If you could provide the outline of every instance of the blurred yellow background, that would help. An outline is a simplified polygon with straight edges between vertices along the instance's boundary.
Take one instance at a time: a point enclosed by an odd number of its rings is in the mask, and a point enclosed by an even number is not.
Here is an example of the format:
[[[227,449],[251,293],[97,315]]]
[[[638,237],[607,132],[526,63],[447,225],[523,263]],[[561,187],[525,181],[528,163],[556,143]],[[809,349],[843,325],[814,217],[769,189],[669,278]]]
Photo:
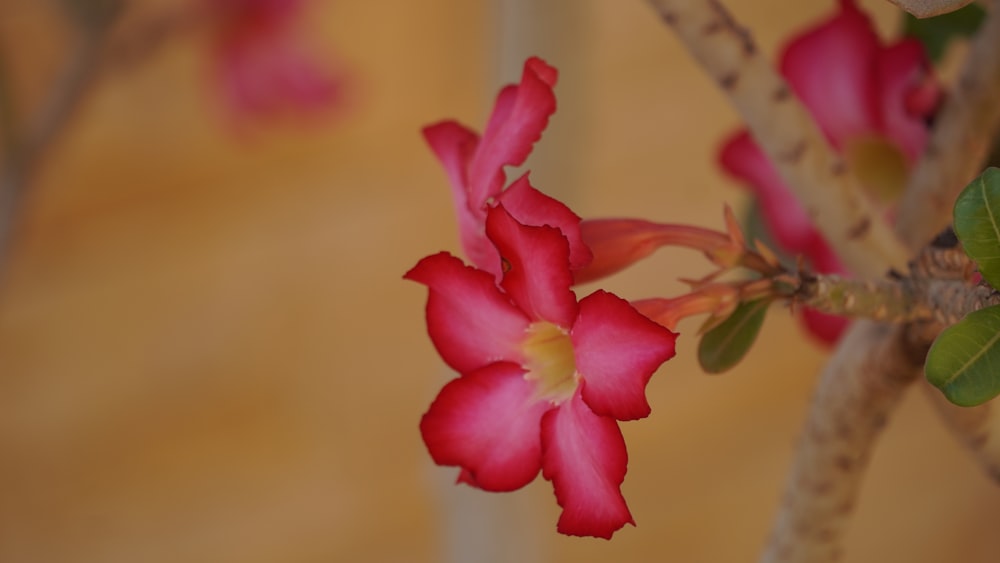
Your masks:
[[[400,278],[419,258],[442,249],[458,250],[445,175],[419,136],[421,126],[450,116],[481,129],[500,84],[517,81],[524,56],[539,54],[561,70],[558,112],[528,165],[539,188],[565,199],[584,217],[619,215],[719,227],[723,202],[741,205],[744,196],[713,165],[717,142],[739,123],[725,101],[643,1],[367,1],[312,3],[306,30],[318,52],[340,61],[351,74],[349,107],[331,119],[260,123],[236,130],[222,114],[208,84],[204,37],[172,41],[139,66],[105,72],[47,157],[28,198],[0,291],[0,562],[540,562],[751,561],[766,537],[823,351],[804,339],[785,310],[774,310],[750,359],[724,377],[705,376],[696,367],[694,323],[683,325],[678,354],[650,383],[651,418],[623,425],[631,460],[624,491],[638,525],[621,530],[611,542],[558,536],[552,487],[541,479],[515,494],[493,495],[452,484],[458,470],[433,466],[420,440],[417,422],[449,374],[427,339],[423,323],[424,288]],[[919,391],[913,391],[888,429],[871,467],[848,543],[848,561],[993,562],[1000,558],[1000,493],[944,431]],[[23,99],[39,100],[66,48],[65,28],[48,2],[4,0],[0,4],[0,40]],[[705,262],[691,252],[669,250],[601,285],[629,299],[679,293],[677,277],[706,273]],[[834,2],[742,1],[731,5],[772,55],[786,34],[833,11]],[[896,15],[889,3],[867,1],[884,30],[893,30]]]

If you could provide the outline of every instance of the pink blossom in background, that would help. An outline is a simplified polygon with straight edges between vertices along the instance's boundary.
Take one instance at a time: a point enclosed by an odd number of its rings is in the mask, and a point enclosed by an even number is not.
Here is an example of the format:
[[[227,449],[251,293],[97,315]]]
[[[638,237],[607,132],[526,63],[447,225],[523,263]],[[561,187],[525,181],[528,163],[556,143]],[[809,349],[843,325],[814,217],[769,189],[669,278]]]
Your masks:
[[[850,0],[841,0],[838,12],[830,18],[793,39],[782,52],[780,69],[789,84],[811,113],[833,147],[840,152],[875,202],[889,208],[904,186],[910,169],[922,152],[928,137],[928,122],[937,107],[941,92],[930,72],[930,64],[919,42],[909,37],[888,45],[879,39],[869,18]],[[720,162],[724,170],[741,180],[754,192],[767,225],[777,244],[786,252],[807,258],[815,270],[822,273],[848,273],[768,159],[747,131],[738,132],[725,143],[720,154]],[[843,319],[810,311],[805,314],[806,324],[812,334],[829,343],[836,342],[848,322]]]
[[[284,113],[311,113],[333,107],[343,100],[342,77],[335,73],[328,62],[322,62],[306,49],[298,36],[301,20],[306,14],[304,1],[300,0],[202,0],[213,28],[215,67],[214,74],[227,105],[236,116],[257,116]]]
[[[675,334],[641,315],[624,300],[600,290],[578,301],[573,292],[569,241],[557,227],[529,226],[518,222],[500,203],[486,211],[485,236],[502,258],[500,281],[493,272],[464,265],[460,260],[444,252],[424,258],[405,277],[429,287],[426,311],[428,331],[443,360],[461,375],[443,388],[420,423],[421,433],[435,463],[460,467],[459,481],[488,491],[511,491],[529,484],[539,473],[552,482],[562,512],[557,526],[560,533],[608,538],[627,523],[635,523],[620,491],[627,467],[627,451],[617,421],[644,418],[650,411],[644,388],[655,370],[674,355]]]

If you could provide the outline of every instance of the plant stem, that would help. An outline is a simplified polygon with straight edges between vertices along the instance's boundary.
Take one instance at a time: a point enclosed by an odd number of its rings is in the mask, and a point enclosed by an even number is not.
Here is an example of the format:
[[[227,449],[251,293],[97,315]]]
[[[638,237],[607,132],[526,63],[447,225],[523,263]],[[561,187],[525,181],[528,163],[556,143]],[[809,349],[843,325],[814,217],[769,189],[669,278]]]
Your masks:
[[[971,3],[973,0],[889,0],[889,1],[918,18],[925,18],[939,15],[957,10]]]
[[[1000,304],[1000,294],[987,285],[971,285],[963,280],[944,280],[915,278],[909,277],[896,280],[862,280],[848,279],[833,275],[804,276],[795,296],[805,305],[830,314],[897,324],[925,321],[932,321],[944,325],[953,324],[971,312],[986,307]]]

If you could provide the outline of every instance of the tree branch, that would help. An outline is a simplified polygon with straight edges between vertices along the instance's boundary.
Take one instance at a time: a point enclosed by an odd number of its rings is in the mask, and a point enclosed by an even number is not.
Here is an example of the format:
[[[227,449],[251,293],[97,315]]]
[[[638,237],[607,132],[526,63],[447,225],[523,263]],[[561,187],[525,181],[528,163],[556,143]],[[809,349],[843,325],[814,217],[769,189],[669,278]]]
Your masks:
[[[869,208],[857,184],[839,157],[834,155],[804,109],[771,67],[762,61],[748,32],[737,24],[717,0],[649,0],[664,21],[673,28],[694,57],[719,84],[747,122],[753,135],[851,270],[862,277],[881,278],[888,268],[903,272],[902,262],[945,224],[939,221],[929,222],[926,218],[936,214],[935,205],[950,210],[953,196],[976,171],[966,161],[982,159],[969,152],[987,138],[935,131],[934,142],[943,161],[948,139],[974,139],[956,147],[946,162],[960,162],[970,171],[963,178],[960,166],[929,162],[914,173],[914,185],[923,181],[926,187],[910,189],[908,205],[899,210],[896,229],[908,246],[903,246]],[[842,539],[859,493],[862,478],[879,432],[907,386],[920,376],[928,345],[943,326],[937,323],[920,323],[891,327],[859,321],[852,327],[821,374],[770,540],[761,557],[762,562],[832,562],[840,556]],[[965,73],[964,100],[952,100],[948,105],[977,104],[976,119],[965,118],[969,124],[988,115],[992,132],[992,109],[985,108],[997,98],[985,99],[975,71]],[[987,39],[978,39],[974,51],[996,65],[995,54],[1000,48],[983,46]],[[940,117],[939,128],[969,129],[947,124],[955,108]],[[983,32],[1000,41],[991,21]],[[934,181],[920,170],[934,170]]]
[[[918,18],[925,18],[939,15],[957,10],[971,3],[973,0],[888,0],[892,3]]]
[[[882,277],[890,266],[901,270],[905,264],[906,250],[872,207],[844,160],[832,150],[810,115],[781,77],[761,55],[748,31],[739,25],[718,0],[649,0],[661,17],[675,32],[693,56],[716,81],[746,122],[752,134],[849,270],[862,277]]]
[[[993,401],[971,408],[958,406],[948,401],[942,392],[930,385],[923,385],[927,396],[941,416],[949,430],[967,449],[976,461],[991,479],[1000,484],[1000,416],[997,412],[998,405]]]
[[[1000,0],[992,0],[986,18],[972,41],[969,53],[953,90],[949,94],[937,116],[925,153],[913,172],[899,205],[896,229],[902,239],[911,249],[923,246],[931,234],[939,231],[950,223],[953,203],[960,191],[981,172],[992,143],[1000,127],[1000,57]]]
[[[90,19],[78,22],[76,44],[70,47],[66,62],[49,89],[47,98],[21,131],[17,129],[11,113],[5,120],[10,126],[8,132],[9,138],[4,147],[6,151],[3,168],[0,172],[0,273],[4,269],[11,236],[23,200],[32,179],[50,145],[63,129],[83,99],[93,79],[100,69],[102,48],[106,32],[117,13],[117,8],[109,5],[106,12],[85,12]]]
[[[927,234],[950,223],[953,203],[959,192],[979,173],[988,155],[991,144],[1000,130],[1000,46],[1000,0],[991,0],[986,18],[974,38],[955,87],[940,111],[925,154],[912,175],[900,205],[897,227],[901,237],[912,247],[923,243]],[[1000,411],[993,402],[971,408],[959,407],[952,404],[936,389],[927,386],[927,395],[951,432],[965,447],[991,478],[1000,482]]]
[[[802,274],[795,296],[802,304],[826,313],[841,316],[867,319],[885,323],[900,324],[924,321],[936,322],[944,326],[956,323],[969,313],[983,308],[1000,304],[1000,294],[987,284],[972,285],[962,280],[943,280],[909,277],[893,280],[862,280],[848,279],[833,275],[820,275]]]
[[[847,332],[833,357],[821,374],[807,421],[796,452],[796,456],[770,539],[761,558],[765,562],[832,562],[839,558],[842,550],[841,543],[858,496],[863,476],[878,436],[905,390],[916,377],[926,354],[926,345],[914,344],[906,326],[887,326],[860,320]]]

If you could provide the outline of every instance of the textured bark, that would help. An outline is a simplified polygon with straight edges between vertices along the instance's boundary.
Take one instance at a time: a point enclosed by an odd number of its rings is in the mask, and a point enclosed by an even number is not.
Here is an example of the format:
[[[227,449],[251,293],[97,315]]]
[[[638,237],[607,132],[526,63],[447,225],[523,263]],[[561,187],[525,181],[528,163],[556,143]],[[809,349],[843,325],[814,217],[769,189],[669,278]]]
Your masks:
[[[926,244],[930,237],[950,223],[953,203],[959,192],[980,173],[992,143],[1000,127],[1000,55],[1000,0],[991,0],[987,17],[973,40],[966,60],[958,78],[938,114],[925,153],[911,175],[910,180],[899,206],[896,228],[904,242],[912,248],[919,248]]]
[[[796,453],[796,460],[789,477],[781,507],[769,542],[760,560],[766,562],[830,562],[838,560],[842,554],[842,540],[858,497],[863,472],[866,468],[878,436],[905,390],[917,377],[926,353],[926,342],[903,326],[889,326],[863,321],[855,324],[845,336],[835,355],[824,370],[813,398],[812,408]]]
[[[915,278],[903,278],[895,280],[863,280],[845,279],[834,275],[804,276],[797,295],[802,304],[830,314],[896,324],[923,321],[935,322],[944,326],[956,323],[969,313],[983,308],[1000,304],[1000,293],[985,284],[971,285],[963,280],[946,280]]]
[[[890,0],[890,2],[918,18],[925,18],[939,15],[957,10],[971,3],[973,0]]]
[[[1000,35],[996,6],[976,41],[958,92],[945,106],[925,157],[914,174],[897,217],[896,231],[906,246],[870,211],[858,185],[842,161],[830,149],[809,116],[777,73],[761,58],[748,31],[740,26],[717,0],[649,0],[661,17],[675,32],[696,59],[728,95],[761,146],[850,270],[865,278],[881,278],[888,270],[903,271],[906,260],[946,225],[954,197],[977,172],[1000,114],[997,71]],[[892,327],[860,321],[849,331],[822,372],[771,537],[760,559],[764,562],[827,563],[841,558],[842,540],[859,493],[862,478],[879,434],[906,387],[920,376],[928,346],[944,325],[924,322]],[[982,429],[987,424],[949,415],[969,444],[982,442]],[[951,252],[917,257],[937,266],[964,262]],[[983,455],[996,450],[982,446]]]
[[[841,157],[832,150],[810,115],[783,79],[760,53],[750,34],[734,20],[722,4],[715,0],[649,0],[664,21],[673,29],[692,55],[718,84],[744,119],[751,133],[851,272],[864,277],[881,278],[891,266],[902,271],[908,253],[873,208]]]
[[[948,401],[939,390],[929,385],[924,385],[928,397],[941,415],[952,434],[965,446],[989,477],[1000,485],[1000,413],[997,412],[998,406],[995,401],[971,408],[957,406]]]
[[[910,247],[923,245],[929,235],[950,222],[952,205],[958,194],[981,170],[991,145],[1000,130],[1000,47],[1000,0],[992,0],[987,5],[988,15],[974,39],[960,75],[939,114],[925,154],[914,172],[900,205],[896,229]],[[975,407],[958,407],[950,403],[935,389],[929,387],[928,395],[951,432],[967,449],[988,475],[1000,483],[1000,410],[995,401]],[[962,268],[962,258],[950,249],[940,249],[926,255],[931,258],[925,261],[927,272],[939,277],[949,269],[957,275]],[[934,242],[930,248],[940,247]]]

